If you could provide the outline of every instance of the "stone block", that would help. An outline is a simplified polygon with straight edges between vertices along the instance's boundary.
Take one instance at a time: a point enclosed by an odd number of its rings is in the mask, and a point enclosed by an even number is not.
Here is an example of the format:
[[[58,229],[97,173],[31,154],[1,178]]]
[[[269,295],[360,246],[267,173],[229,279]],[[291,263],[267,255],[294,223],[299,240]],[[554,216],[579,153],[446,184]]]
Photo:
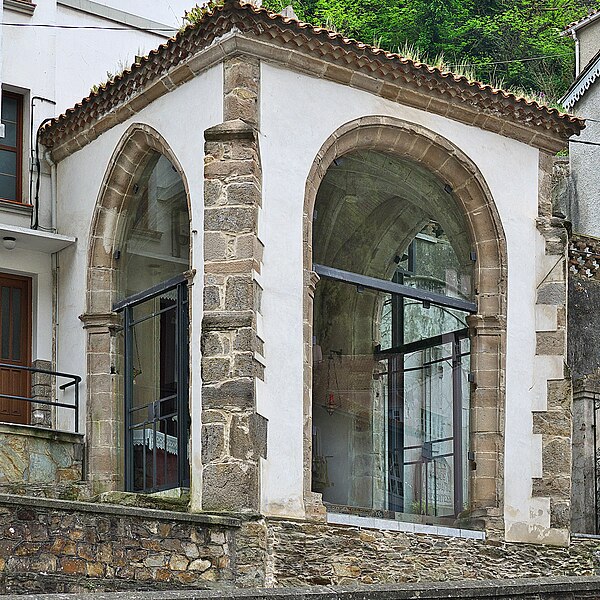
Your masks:
[[[233,311],[238,310],[247,310],[253,308],[255,296],[255,287],[251,276],[234,276],[227,279],[225,294],[225,309]]]
[[[226,188],[227,198],[227,205],[260,205],[261,201],[261,195],[260,190],[257,184],[253,182],[248,182],[238,183],[234,182],[228,184]]]
[[[245,414],[234,415],[231,424],[229,442],[230,445],[229,450],[231,456],[243,460],[249,460],[258,461],[259,457],[266,458],[267,452],[267,428],[268,420],[257,413]]]
[[[561,306],[565,304],[566,300],[566,289],[565,284],[561,283],[550,282],[548,283],[543,283],[539,286],[537,294],[537,304],[551,304]]]
[[[548,437],[544,436],[542,443],[542,465],[544,474],[549,474],[553,476],[563,475],[568,476],[571,472],[571,441],[570,437]]]
[[[203,294],[204,310],[218,310],[221,306],[220,289],[216,286],[204,286]]]
[[[219,333],[213,332],[206,332],[201,337],[201,350],[203,356],[222,356],[228,354],[225,350],[222,337]]]
[[[212,463],[204,467],[202,479],[203,484],[202,507],[204,511],[227,512],[251,512],[259,510],[260,503],[259,499],[258,470],[257,465],[240,461],[224,463]]]
[[[203,382],[208,383],[217,383],[227,379],[230,377],[231,367],[231,363],[229,358],[221,357],[218,358],[204,357],[201,362],[201,374]]]
[[[216,409],[220,410],[230,408],[242,410],[250,410],[254,408],[255,400],[255,391],[253,379],[247,378],[241,378],[235,380],[222,383],[217,382],[213,385],[203,387],[202,396],[203,409]]]
[[[227,59],[224,63],[224,94],[227,94],[236,88],[246,88],[258,94],[260,74],[260,68],[256,57],[244,56],[242,57],[236,57]]]
[[[542,412],[533,412],[533,434],[543,434],[553,436],[561,436],[570,437],[571,433],[572,421],[570,412],[554,411]]]
[[[255,347],[256,335],[253,329],[249,327],[238,329],[235,333],[233,343],[233,349],[237,351],[243,351],[250,352],[254,351]]]
[[[202,457],[203,465],[223,458],[225,446],[225,425],[222,423],[211,423],[202,425],[201,439],[202,447]]]
[[[255,231],[257,220],[257,210],[253,207],[238,207],[230,208],[207,208],[205,211],[205,231],[220,231],[236,233],[243,233]]]
[[[226,197],[223,190],[223,183],[217,179],[206,179],[204,186],[204,206],[214,206],[223,204]]]
[[[565,355],[566,351],[566,332],[562,330],[551,332],[537,332],[536,337],[536,355]]]
[[[258,96],[251,91],[243,88],[237,88],[224,97],[224,117],[231,119],[240,119],[249,124],[256,124],[258,115],[257,107],[258,103]]]

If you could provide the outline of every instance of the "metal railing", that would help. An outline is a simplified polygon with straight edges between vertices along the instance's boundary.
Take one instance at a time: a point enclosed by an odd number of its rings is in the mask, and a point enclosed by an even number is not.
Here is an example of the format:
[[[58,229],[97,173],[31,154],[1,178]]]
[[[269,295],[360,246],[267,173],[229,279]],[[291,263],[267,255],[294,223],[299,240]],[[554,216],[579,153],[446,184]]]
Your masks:
[[[0,391],[0,398],[25,402],[37,405],[45,405],[49,406],[69,409],[74,411],[74,432],[79,434],[79,385],[82,380],[80,376],[44,369],[33,367],[22,366],[4,363],[0,363],[0,369],[5,369],[26,371],[30,373],[37,373],[49,375],[61,379],[68,379],[68,382],[57,387],[62,391],[70,387],[74,387],[74,403],[70,404],[62,402],[22,396],[5,394]]]

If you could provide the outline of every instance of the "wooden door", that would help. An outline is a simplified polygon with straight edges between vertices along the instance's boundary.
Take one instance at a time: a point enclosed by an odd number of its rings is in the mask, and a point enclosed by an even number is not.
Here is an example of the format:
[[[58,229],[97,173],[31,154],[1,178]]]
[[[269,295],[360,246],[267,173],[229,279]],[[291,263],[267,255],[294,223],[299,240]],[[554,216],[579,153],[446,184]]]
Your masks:
[[[31,396],[30,376],[29,372],[13,368],[10,366],[30,366],[31,356],[31,279],[7,274],[0,274],[0,363],[6,366],[0,367],[0,394],[27,397]],[[0,398],[0,421],[27,425],[30,421],[30,403],[13,399]]]

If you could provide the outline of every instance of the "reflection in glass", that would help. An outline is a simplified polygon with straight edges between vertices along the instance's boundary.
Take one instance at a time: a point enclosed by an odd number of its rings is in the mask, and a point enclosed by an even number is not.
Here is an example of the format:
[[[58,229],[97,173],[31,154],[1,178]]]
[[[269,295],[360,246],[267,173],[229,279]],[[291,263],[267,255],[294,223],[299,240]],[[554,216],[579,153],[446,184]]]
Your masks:
[[[183,182],[176,170],[164,156],[157,153],[152,156],[132,188],[132,206],[128,215],[124,248],[121,253],[123,264],[122,273],[124,278],[121,288],[122,297],[127,297],[180,274],[189,268],[189,218],[186,194]]]
[[[189,219],[187,199],[182,178],[167,158],[153,152],[131,187],[121,247],[117,255],[121,265],[120,305],[124,315],[123,359],[127,461],[126,468],[126,487],[132,491],[153,491],[189,485],[189,466],[187,452],[189,433],[188,394],[188,315],[187,282],[183,275],[189,268]]]
[[[469,343],[465,311],[348,283],[334,277],[320,280],[314,297],[313,432],[313,490],[321,493],[331,509],[394,517],[401,513],[412,520],[454,520],[468,507],[469,374]],[[314,263],[430,292],[439,296],[471,301],[472,260],[463,217],[448,187],[419,166],[380,152],[360,151],[338,158],[328,170],[317,196],[313,232]]]
[[[177,288],[133,307],[130,313],[131,319],[129,337],[131,341],[130,357],[131,379],[130,425],[132,429],[133,463],[133,490],[162,489],[177,486],[179,474],[178,469],[179,444],[178,439],[178,383],[177,320],[180,314],[177,309]]]

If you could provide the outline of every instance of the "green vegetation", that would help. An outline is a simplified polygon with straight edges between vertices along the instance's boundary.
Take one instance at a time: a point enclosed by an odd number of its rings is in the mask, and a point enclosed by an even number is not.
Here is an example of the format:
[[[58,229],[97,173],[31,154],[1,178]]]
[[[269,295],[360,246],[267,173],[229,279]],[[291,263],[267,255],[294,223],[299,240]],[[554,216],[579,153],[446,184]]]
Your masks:
[[[600,0],[264,0],[263,6],[278,12],[290,3],[301,20],[333,29],[347,36],[450,70],[462,72],[471,78],[499,87],[503,87],[547,103],[554,103],[572,83],[574,55],[572,40],[559,36],[559,32],[569,23],[586,15],[591,9],[600,8]]]

